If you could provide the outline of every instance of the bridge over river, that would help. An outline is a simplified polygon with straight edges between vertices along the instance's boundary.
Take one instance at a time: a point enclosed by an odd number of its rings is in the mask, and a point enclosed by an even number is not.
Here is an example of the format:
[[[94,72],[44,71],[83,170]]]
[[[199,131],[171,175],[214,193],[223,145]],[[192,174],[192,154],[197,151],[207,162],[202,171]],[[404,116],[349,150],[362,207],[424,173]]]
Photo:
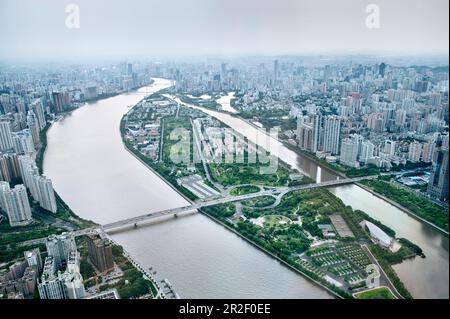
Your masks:
[[[102,229],[106,232],[118,228],[131,225],[137,226],[138,224],[157,218],[170,215],[179,216],[177,215],[188,213],[195,213],[199,209],[205,207],[239,201],[265,196],[282,196],[289,192],[324,187],[330,187],[358,182],[365,179],[373,179],[378,177],[378,175],[368,176],[351,178],[347,178],[315,183],[286,187],[279,187],[248,194],[236,196],[230,196],[232,195],[206,201],[198,201],[186,206],[174,208],[146,214],[130,218],[125,219],[102,225]]]

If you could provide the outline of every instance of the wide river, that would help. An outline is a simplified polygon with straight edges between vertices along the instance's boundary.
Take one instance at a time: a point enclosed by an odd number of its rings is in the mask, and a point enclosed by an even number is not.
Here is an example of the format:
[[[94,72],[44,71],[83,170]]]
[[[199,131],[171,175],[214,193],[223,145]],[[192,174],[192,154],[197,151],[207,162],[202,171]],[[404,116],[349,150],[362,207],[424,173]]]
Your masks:
[[[183,198],[124,149],[119,132],[120,119],[128,110],[145,96],[170,85],[170,81],[157,78],[152,85],[129,93],[120,95],[83,106],[52,125],[48,133],[48,145],[44,162],[44,172],[51,179],[56,190],[77,215],[101,224],[154,211],[187,205]],[[114,234],[114,239],[122,245],[142,263],[157,270],[160,276],[168,278],[181,297],[196,298],[331,298],[329,294],[258,250],[234,234],[202,215],[197,214],[176,219],[169,219],[144,227]],[[428,258],[423,259],[417,258],[394,267],[408,288],[416,298],[449,298],[448,286],[449,278],[448,239],[432,228],[417,221],[386,202],[353,185],[330,189],[347,204],[364,211],[396,230],[399,236],[407,238],[421,246]],[[270,149],[284,161],[317,180],[328,180],[336,177],[333,173],[298,155],[274,141],[267,141],[256,128],[241,120],[224,113],[204,110],[210,114],[260,144]]]

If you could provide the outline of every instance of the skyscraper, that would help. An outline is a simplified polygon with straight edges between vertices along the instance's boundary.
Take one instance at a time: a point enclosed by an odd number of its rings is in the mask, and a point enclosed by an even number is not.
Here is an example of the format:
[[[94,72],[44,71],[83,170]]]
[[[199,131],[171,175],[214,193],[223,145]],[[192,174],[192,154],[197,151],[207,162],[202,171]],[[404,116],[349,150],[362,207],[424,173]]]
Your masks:
[[[13,152],[10,152],[6,153],[0,154],[0,181],[5,181],[9,183],[16,180],[20,178],[20,171],[17,154]]]
[[[408,153],[408,160],[412,162],[419,162],[421,158],[422,150],[422,144],[416,141],[410,143]]]
[[[14,147],[12,135],[11,130],[11,124],[9,120],[0,120],[0,151],[11,149]]]
[[[41,299],[67,299],[67,292],[64,281],[60,273],[56,273],[57,267],[54,259],[51,255],[45,258],[43,272],[41,277],[41,281],[38,286],[39,295]]]
[[[39,146],[40,142],[40,131],[41,129],[39,125],[39,122],[35,113],[31,110],[28,111],[27,120],[27,124],[32,136],[33,143],[36,148]]]
[[[111,244],[108,240],[99,238],[98,236],[88,235],[87,239],[88,247],[88,251],[89,259],[100,272],[108,271],[114,268],[113,258],[112,253],[112,248]]]
[[[34,143],[31,131],[28,129],[24,129],[24,130],[17,132],[12,133],[13,139],[13,143],[15,152],[19,154],[32,154],[35,152]]]
[[[445,148],[440,146],[436,148],[428,188],[428,193],[433,197],[438,198],[442,200],[448,200],[448,195],[449,187],[448,189],[449,177],[449,171],[448,162],[449,152],[448,148]]]
[[[379,67],[379,75],[382,77],[384,77],[386,68],[386,64],[383,62],[382,62]]]
[[[30,108],[36,116],[39,128],[41,130],[46,126],[46,122],[44,108],[41,99],[36,99],[31,103]]]
[[[38,169],[35,163],[31,157],[27,155],[20,155],[19,158],[19,163],[21,176],[24,184],[29,189],[32,196],[34,200],[38,201],[40,206],[45,209],[51,212],[56,213],[57,209],[56,201],[52,184],[51,180],[44,176],[40,176]]]
[[[32,221],[32,216],[28,198],[26,189],[24,185],[17,185],[11,190],[8,182],[0,182],[0,205],[3,210],[7,213],[9,220],[11,226],[22,226],[30,224]]]
[[[340,128],[340,119],[335,116],[324,117],[323,138],[323,151],[330,152],[334,155],[339,153]]]
[[[340,163],[341,163],[348,166],[355,167],[359,166],[357,161],[358,157],[359,144],[357,139],[350,138],[346,138],[342,140],[340,156]]]
[[[312,152],[314,153],[320,150],[322,145],[323,138],[322,133],[322,116],[319,114],[314,114],[312,120],[313,131]]]
[[[47,238],[46,243],[47,252],[49,256],[53,257],[56,269],[60,269],[63,266],[67,264],[68,259],[71,252],[76,251],[76,246],[74,238],[70,235],[66,233],[62,233],[61,235],[51,235]]]
[[[369,141],[365,141],[361,143],[361,145],[359,159],[360,162],[366,163],[371,159],[373,158],[374,152],[374,148],[375,150],[374,144]]]
[[[57,213],[57,207],[55,198],[54,191],[51,180],[43,176],[34,176],[34,180],[37,185],[38,195],[38,200],[41,207],[53,213]]]

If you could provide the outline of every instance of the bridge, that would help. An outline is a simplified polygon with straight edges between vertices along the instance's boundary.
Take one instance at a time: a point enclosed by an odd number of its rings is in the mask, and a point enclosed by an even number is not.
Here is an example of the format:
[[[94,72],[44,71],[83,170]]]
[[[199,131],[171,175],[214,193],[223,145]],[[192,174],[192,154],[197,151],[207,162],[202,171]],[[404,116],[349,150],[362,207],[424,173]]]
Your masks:
[[[329,181],[286,187],[278,187],[253,193],[235,196],[228,196],[206,201],[195,202],[190,205],[159,211],[121,220],[103,225],[101,228],[106,232],[118,228],[132,225],[136,226],[139,224],[153,219],[172,215],[177,217],[179,215],[189,213],[194,213],[200,208],[239,201],[265,196],[282,196],[288,192],[318,188],[323,187],[329,187],[355,183],[365,179],[373,179],[378,177],[378,175],[366,176],[362,177],[338,179]]]

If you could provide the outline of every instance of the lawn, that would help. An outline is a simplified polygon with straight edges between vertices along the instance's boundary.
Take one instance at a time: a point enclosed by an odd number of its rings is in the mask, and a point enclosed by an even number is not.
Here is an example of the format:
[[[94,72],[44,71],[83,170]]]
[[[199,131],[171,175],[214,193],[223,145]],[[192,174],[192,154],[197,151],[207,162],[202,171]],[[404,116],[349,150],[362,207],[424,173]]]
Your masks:
[[[264,167],[270,167],[267,165],[263,165],[259,163],[235,163],[231,164],[225,163],[217,164],[212,162],[209,166],[214,180],[224,186],[229,186],[245,184],[249,184],[271,186],[283,186],[287,184],[289,180],[289,170],[279,164],[274,173],[267,173],[263,171]]]
[[[234,188],[230,191],[230,195],[236,196],[248,194],[257,192],[261,189],[257,186],[251,185],[244,185],[242,186],[238,186]]]
[[[375,289],[355,294],[355,298],[358,299],[395,299],[395,297],[390,291],[390,290],[384,287],[380,287]]]

